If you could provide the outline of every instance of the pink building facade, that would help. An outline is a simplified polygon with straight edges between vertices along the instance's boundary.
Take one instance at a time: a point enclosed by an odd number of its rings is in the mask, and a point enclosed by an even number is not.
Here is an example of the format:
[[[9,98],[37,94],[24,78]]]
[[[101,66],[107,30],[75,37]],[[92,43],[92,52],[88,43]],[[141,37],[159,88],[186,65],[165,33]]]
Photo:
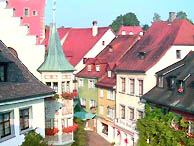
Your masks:
[[[22,21],[22,25],[25,25],[29,27],[29,35],[35,35],[37,38],[37,45],[38,43],[39,45],[44,38],[45,29],[44,31],[45,26],[44,22],[45,12],[46,0],[7,0],[7,4],[8,8],[13,8],[14,10],[14,16],[19,17],[21,17]]]

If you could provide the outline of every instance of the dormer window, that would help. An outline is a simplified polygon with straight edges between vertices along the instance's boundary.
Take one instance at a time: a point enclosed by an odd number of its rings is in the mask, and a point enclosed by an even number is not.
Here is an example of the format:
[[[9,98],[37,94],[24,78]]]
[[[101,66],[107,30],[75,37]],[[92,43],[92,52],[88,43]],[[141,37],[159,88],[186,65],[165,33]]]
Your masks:
[[[91,70],[91,65],[88,65],[88,72],[92,71]]]
[[[126,35],[126,31],[123,30],[122,33],[122,35]]]
[[[173,76],[171,76],[168,80],[168,84],[170,89],[175,89],[175,87],[176,83],[175,85],[176,80],[174,79],[177,79]]]
[[[6,70],[6,65],[0,65],[0,82],[5,82],[7,77]]]
[[[113,52],[113,49],[111,45],[109,45],[109,51],[110,53]]]
[[[133,35],[133,32],[129,32],[129,35]]]
[[[141,60],[144,60],[145,58],[145,53],[143,52],[139,52],[138,55]]]
[[[96,65],[96,71],[99,72],[100,70],[100,65]]]
[[[111,78],[111,71],[109,69],[108,74],[108,78]]]
[[[159,76],[158,79],[158,87],[163,88],[163,76]]]

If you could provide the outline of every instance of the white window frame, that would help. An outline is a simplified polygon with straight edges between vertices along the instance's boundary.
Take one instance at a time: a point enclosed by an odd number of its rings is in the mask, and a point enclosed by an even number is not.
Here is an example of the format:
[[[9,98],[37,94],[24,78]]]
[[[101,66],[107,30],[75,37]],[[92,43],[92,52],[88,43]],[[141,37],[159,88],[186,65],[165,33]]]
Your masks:
[[[144,94],[144,80],[142,79],[138,79],[138,96],[142,96]],[[142,95],[140,93],[140,81],[142,81]]]
[[[94,79],[88,79],[88,88],[95,88],[95,83]]]
[[[125,108],[126,110],[125,106],[126,107],[125,105],[120,105],[120,111],[119,109],[120,113],[120,119],[125,119],[126,117],[126,113]],[[124,111],[124,117],[122,117],[122,111]],[[121,109],[124,108],[124,110]]]
[[[100,92],[99,90],[100,94],[100,97],[103,98],[104,96],[104,89],[100,88]]]
[[[87,106],[86,105],[86,99],[84,98],[80,98],[81,105]]]
[[[122,30],[121,33],[122,35],[126,35],[126,31],[124,30]]]
[[[90,101],[90,109],[92,107],[96,107],[97,105],[96,100],[92,99]]]
[[[0,142],[2,142],[12,138],[15,137],[15,131],[14,127],[15,129],[14,124],[14,110],[7,110],[9,111],[4,111],[0,112],[0,115],[2,112],[2,114],[6,113],[10,113],[10,122],[11,134],[4,137],[1,137],[1,132],[0,135]]]
[[[85,86],[84,85],[84,79],[80,78],[79,79],[78,86],[81,87]]]
[[[100,65],[96,65],[96,71],[99,72],[100,70]]]
[[[91,72],[92,70],[92,65],[88,65],[88,72]]]
[[[158,76],[158,87],[163,88],[163,76]]]
[[[115,118],[115,109],[108,107],[107,108],[107,117],[113,119]]]
[[[139,117],[139,113],[141,112],[142,114],[142,118],[144,118],[144,111],[142,110],[137,110],[137,119],[141,119],[141,117]]]
[[[134,120],[135,118],[135,109],[131,107],[128,107],[128,119],[130,120]],[[131,117],[131,111],[133,111],[133,117]]]
[[[104,115],[104,106],[100,105],[99,108],[99,113],[100,115]]]
[[[129,88],[129,94],[131,95],[135,95],[135,79],[133,78],[129,78],[128,82],[129,80],[129,85],[128,90]],[[133,86],[133,92],[132,94],[131,87],[132,79],[134,83]]]
[[[33,115],[32,110],[32,106],[28,107],[21,108],[19,109],[19,113],[20,115],[20,111],[23,110],[28,109],[29,111],[29,128],[24,130],[21,130],[21,126],[20,129],[20,134],[22,134],[31,130],[32,130],[32,126],[33,128],[32,123],[33,125],[32,120],[32,116],[33,118],[32,113]]]
[[[108,74],[108,78],[111,78],[112,74],[110,70],[106,73]]]
[[[107,99],[111,100],[115,100],[114,94],[114,90],[110,90],[109,88],[108,93]]]
[[[24,8],[24,16],[27,17],[29,16],[29,8]],[[27,12],[27,16],[26,14]],[[26,12],[26,10],[27,10],[27,11]]]
[[[121,85],[120,88],[120,92],[125,93],[126,91],[126,78],[122,77],[120,77],[120,81]],[[123,81],[124,79],[124,83],[123,85]]]

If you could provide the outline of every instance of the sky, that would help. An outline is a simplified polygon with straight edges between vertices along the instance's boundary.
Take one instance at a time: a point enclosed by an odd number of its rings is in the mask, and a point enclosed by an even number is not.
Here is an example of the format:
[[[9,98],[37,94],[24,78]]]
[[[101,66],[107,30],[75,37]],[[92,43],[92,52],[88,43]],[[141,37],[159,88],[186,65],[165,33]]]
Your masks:
[[[60,27],[62,26],[67,27],[82,28],[91,27],[94,20],[98,22],[98,26],[102,26],[101,27],[110,25],[117,16],[127,14],[125,13],[131,12],[135,13],[137,17],[140,22],[140,26],[146,24],[151,25],[153,18],[155,12],[159,14],[162,20],[167,20],[170,12],[177,12],[182,11],[186,12],[188,18],[194,21],[194,0],[57,0],[56,11],[56,16],[57,26]],[[53,0],[47,0],[45,12],[46,17],[45,22],[48,26],[52,21],[52,10]]]

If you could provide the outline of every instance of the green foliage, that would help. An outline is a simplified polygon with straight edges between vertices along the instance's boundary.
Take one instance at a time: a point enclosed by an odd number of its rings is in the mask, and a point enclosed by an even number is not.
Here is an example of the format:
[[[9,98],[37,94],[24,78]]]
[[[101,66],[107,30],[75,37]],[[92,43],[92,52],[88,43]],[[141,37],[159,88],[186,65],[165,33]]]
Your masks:
[[[154,13],[153,22],[157,22],[162,21],[161,18],[161,17],[158,13]]]
[[[139,133],[139,135],[138,146],[180,146],[180,142],[184,143],[185,146],[187,145],[190,146],[194,145],[194,138],[189,138],[187,137],[188,125],[189,127],[188,122],[185,121],[182,117],[178,116],[171,112],[164,114],[163,110],[159,108],[153,107],[149,106],[151,105],[146,104],[145,112],[146,116],[145,118],[138,120],[137,126]],[[173,121],[179,125],[179,129],[175,130],[171,125],[172,121]],[[149,139],[149,143],[147,143],[147,139]]]
[[[74,138],[75,142],[71,145],[74,146],[85,146],[86,144],[86,134],[84,129],[85,125],[84,127],[84,122],[80,119],[75,119],[75,123],[77,123],[78,127],[74,134]]]
[[[185,19],[189,21],[189,22],[193,24],[192,20],[188,18],[187,19],[187,15],[186,12],[180,11],[178,12],[177,13],[176,18],[179,19]]]
[[[113,22],[110,26],[111,26],[114,31],[117,32],[119,29],[121,25],[126,26],[139,26],[139,22],[140,23],[135,14],[130,12],[131,13],[128,13],[122,16],[123,15],[118,16]]]
[[[143,28],[144,33],[145,32],[149,29],[149,25],[148,24],[144,24],[146,25],[143,25],[142,30]]]
[[[185,12],[181,11],[177,13],[176,18],[179,19],[187,19],[187,14]]]
[[[48,146],[48,144],[47,143],[41,135],[36,133],[35,130],[33,130],[29,131],[30,132],[23,134],[25,135],[25,139],[21,146]]]

